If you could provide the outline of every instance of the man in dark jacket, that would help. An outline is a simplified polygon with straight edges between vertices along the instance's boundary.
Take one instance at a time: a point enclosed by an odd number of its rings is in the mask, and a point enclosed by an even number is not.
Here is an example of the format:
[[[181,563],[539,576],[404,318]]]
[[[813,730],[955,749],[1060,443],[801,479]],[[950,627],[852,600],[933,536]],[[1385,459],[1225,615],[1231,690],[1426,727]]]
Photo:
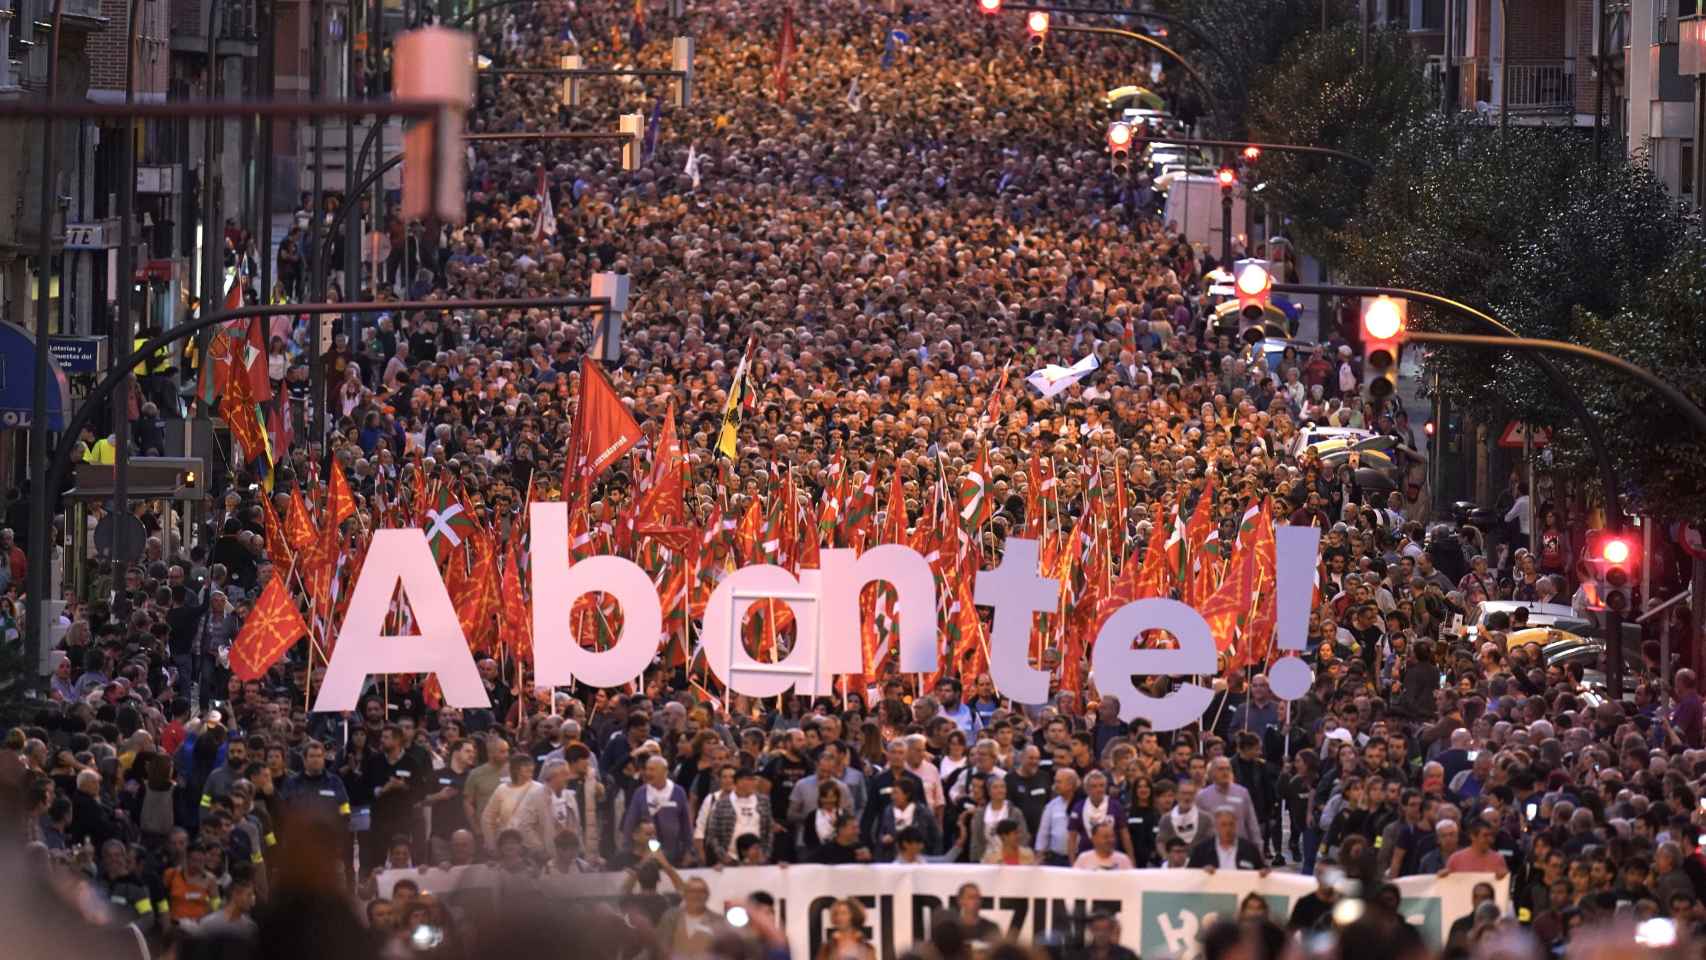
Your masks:
[[[911,782],[914,797],[924,797],[922,781],[918,776],[907,770],[905,765],[906,745],[901,739],[888,741],[885,751],[888,761],[887,767],[868,781],[869,797],[864,809],[861,824],[861,836],[864,844],[875,848],[878,828],[884,811],[891,805],[894,784],[897,778],[904,778]]]
[[[72,822],[66,838],[73,843],[80,843],[87,840],[98,848],[109,840],[124,840],[124,829],[113,813],[100,798],[101,778],[99,773],[91,769],[84,769],[77,774],[75,791],[72,797]]]
[[[1220,868],[1260,871],[1264,876],[1268,869],[1259,847],[1255,843],[1238,836],[1238,815],[1231,807],[1221,807],[1214,815],[1214,834],[1196,845],[1192,850],[1187,866],[1206,870],[1211,873]]]

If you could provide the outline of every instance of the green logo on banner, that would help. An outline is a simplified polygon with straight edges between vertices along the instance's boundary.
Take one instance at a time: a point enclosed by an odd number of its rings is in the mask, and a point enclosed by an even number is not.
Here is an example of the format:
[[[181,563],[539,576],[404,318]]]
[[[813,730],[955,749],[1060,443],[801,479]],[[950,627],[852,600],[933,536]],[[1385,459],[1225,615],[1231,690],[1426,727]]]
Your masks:
[[[1236,915],[1238,896],[1233,894],[1199,893],[1166,893],[1144,892],[1141,902],[1142,925],[1140,947],[1143,960],[1160,960],[1164,958],[1193,957],[1199,953],[1198,934],[1220,917],[1231,918]]]

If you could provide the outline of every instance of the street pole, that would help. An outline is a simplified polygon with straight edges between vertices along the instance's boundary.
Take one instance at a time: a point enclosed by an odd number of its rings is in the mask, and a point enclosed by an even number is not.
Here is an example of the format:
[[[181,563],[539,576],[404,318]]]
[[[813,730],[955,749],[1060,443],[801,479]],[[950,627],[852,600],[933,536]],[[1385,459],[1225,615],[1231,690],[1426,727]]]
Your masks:
[[[260,134],[259,207],[259,221],[256,237],[258,243],[260,279],[260,302],[271,302],[274,271],[272,227],[273,211],[273,160],[275,145],[274,122],[262,117]],[[274,74],[276,54],[273,39],[266,31],[261,31],[262,36],[258,70],[261,81],[260,95],[269,101],[274,96],[276,87]],[[271,23],[272,0],[259,0],[260,23]]]
[[[31,689],[39,685],[41,659],[47,635],[46,608],[51,581],[50,568],[53,561],[49,512],[58,492],[49,488],[51,478],[46,470],[48,421],[47,416],[48,382],[51,376],[49,361],[50,312],[49,303],[53,245],[52,212],[56,202],[55,141],[56,125],[50,112],[43,115],[42,185],[38,226],[36,309],[34,375],[29,441],[31,465],[36,477],[31,486],[31,507],[28,528],[27,594],[31,607],[27,614],[23,685]],[[64,0],[54,0],[46,82],[47,97],[54,100],[58,86]]]
[[[1233,203],[1232,190],[1229,186],[1222,190],[1221,206],[1223,235],[1221,253],[1221,268],[1229,271],[1232,260],[1232,225]]]
[[[1528,525],[1529,525],[1528,548],[1531,556],[1538,557],[1539,545],[1539,513],[1537,506],[1539,499],[1539,492],[1536,486],[1534,466],[1533,429],[1529,424],[1523,422],[1523,449],[1527,488],[1529,492]]]
[[[344,233],[342,300],[359,300],[360,282],[360,245],[359,238],[361,215],[359,209],[360,194],[355,191],[355,183],[350,165],[355,133],[355,119],[353,115],[345,117],[344,144],[344,205],[352,207]],[[356,60],[354,39],[356,35],[354,12],[359,4],[352,1],[347,8],[345,29],[346,71],[344,99],[355,99],[357,95],[355,84]],[[357,347],[356,329],[358,322],[356,313],[348,313],[345,318],[347,326],[346,334],[352,354]],[[382,127],[381,118],[373,117],[368,119],[374,128]]]
[[[1213,89],[1193,65],[1176,50],[1148,36],[1132,31],[1115,28],[1083,26],[1066,24],[1055,24],[1049,30],[1067,33],[1082,33],[1123,38],[1146,45],[1169,57],[1180,65],[1196,83],[1205,96],[1214,97]]]
[[[126,117],[121,138],[119,164],[121,181],[118,185],[119,245],[117,260],[116,314],[113,325],[109,358],[113,361],[131,351],[133,334],[131,304],[135,270],[133,229],[136,176],[135,148],[136,118]],[[121,589],[127,567],[128,525],[123,518],[128,515],[130,442],[129,390],[118,390],[114,394],[111,410],[113,428],[114,484],[111,554],[112,608],[115,619],[125,620],[129,613],[129,595]],[[125,102],[127,106],[134,102],[136,79],[135,65],[141,0],[131,0],[127,25],[128,32],[125,59]]]
[[[201,304],[200,311],[205,317],[223,305],[224,281],[223,235],[214,169],[216,158],[216,136],[222,125],[215,118],[209,117],[204,120],[202,196]],[[221,0],[209,0],[206,49],[207,59],[207,99],[212,101],[220,98],[216,36]],[[198,337],[197,363],[203,363],[210,337]]]
[[[309,230],[314,242],[314,254],[310,266],[310,298],[319,302],[326,299],[324,276],[326,235],[323,229],[323,176],[324,154],[322,142],[323,125],[316,115],[311,121],[315,160]],[[307,415],[310,443],[318,443],[323,435],[325,395],[324,373],[322,369],[320,340],[322,324],[318,315],[310,319],[309,339],[310,385]],[[321,98],[324,67],[323,38],[326,0],[312,0],[311,7],[310,100],[316,102]]]
[[[1605,610],[1605,617],[1607,633],[1606,644],[1606,656],[1608,697],[1611,703],[1620,704],[1622,699],[1624,672],[1622,630],[1623,616],[1621,611],[1613,609],[1608,605]]]

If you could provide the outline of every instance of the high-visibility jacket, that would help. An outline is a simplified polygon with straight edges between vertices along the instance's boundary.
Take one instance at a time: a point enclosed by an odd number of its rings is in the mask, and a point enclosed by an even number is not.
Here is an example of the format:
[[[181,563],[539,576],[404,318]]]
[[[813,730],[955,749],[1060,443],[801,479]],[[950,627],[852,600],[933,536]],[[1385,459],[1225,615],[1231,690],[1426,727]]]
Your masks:
[[[88,448],[84,457],[86,463],[98,465],[113,465],[115,461],[115,446],[110,437],[103,437]]]
[[[163,374],[172,366],[172,349],[168,344],[156,349],[150,359],[137,365],[134,371],[134,375]],[[136,337],[133,342],[133,352],[142,348],[150,338],[146,337]]]

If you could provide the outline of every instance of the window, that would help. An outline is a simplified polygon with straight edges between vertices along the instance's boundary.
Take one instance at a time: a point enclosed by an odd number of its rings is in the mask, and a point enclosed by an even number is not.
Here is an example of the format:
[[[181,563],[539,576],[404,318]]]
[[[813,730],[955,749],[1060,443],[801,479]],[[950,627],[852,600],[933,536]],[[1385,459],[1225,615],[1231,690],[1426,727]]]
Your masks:
[[[1685,197],[1692,197],[1694,192],[1695,162],[1695,146],[1692,138],[1680,142],[1679,162],[1680,166],[1679,177],[1679,193]]]

